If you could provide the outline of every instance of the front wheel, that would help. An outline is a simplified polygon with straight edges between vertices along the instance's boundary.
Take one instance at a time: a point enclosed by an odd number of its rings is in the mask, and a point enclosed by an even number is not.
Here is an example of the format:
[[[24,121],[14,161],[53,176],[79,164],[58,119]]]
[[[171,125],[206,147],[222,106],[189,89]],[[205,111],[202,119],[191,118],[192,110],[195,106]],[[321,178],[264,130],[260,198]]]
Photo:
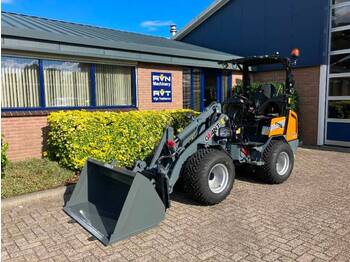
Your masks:
[[[294,155],[289,144],[283,141],[274,140],[270,142],[270,143],[265,150],[263,154],[263,160],[265,163],[259,170],[262,177],[264,179],[269,183],[274,184],[278,184],[282,183],[288,179],[292,172],[294,164]]]
[[[232,160],[225,152],[214,149],[200,149],[192,156],[189,159],[186,163],[184,170],[182,174],[184,185],[184,189],[198,202],[202,204],[211,205],[216,204],[224,200],[229,194],[233,186],[235,175],[235,168]]]

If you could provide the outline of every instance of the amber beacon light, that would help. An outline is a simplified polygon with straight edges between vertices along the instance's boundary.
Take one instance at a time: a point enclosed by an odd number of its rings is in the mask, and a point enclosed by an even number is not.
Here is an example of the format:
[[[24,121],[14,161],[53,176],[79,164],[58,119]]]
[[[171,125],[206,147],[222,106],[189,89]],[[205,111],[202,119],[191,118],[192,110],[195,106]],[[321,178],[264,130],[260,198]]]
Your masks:
[[[293,48],[291,52],[291,56],[295,58],[298,58],[299,57],[301,52],[299,48]]]

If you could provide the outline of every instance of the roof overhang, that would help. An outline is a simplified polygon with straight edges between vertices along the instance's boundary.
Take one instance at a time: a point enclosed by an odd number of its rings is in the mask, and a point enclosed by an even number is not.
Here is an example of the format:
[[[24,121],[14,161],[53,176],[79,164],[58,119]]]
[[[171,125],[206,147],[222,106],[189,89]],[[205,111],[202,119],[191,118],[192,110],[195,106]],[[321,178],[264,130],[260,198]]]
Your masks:
[[[226,4],[231,0],[217,0],[214,2],[206,9],[196,17],[181,30],[172,38],[176,40],[181,40],[193,30],[205,21],[211,16],[224,6]]]
[[[224,67],[217,62],[229,59],[237,58],[237,56],[229,55],[221,57],[219,60],[213,59],[206,59],[183,57],[179,56],[165,55],[123,50],[119,49],[105,48],[93,46],[85,46],[59,42],[51,42],[34,39],[30,39],[6,36],[2,35],[1,40],[1,48],[4,55],[26,54],[30,55],[30,54],[49,58],[60,57],[79,57],[85,60],[110,60],[128,63],[132,62],[136,63],[141,62],[162,64],[180,66],[211,68],[222,68]]]
[[[40,42],[54,42],[65,43],[74,45],[87,46],[92,46],[98,48],[115,49],[134,52],[138,52],[151,53],[157,55],[161,55],[168,54],[172,56],[177,56],[178,50],[170,47],[156,47],[149,45],[130,42],[116,41],[101,40],[97,40],[90,38],[85,39],[80,37],[75,36],[70,36],[54,34],[40,31],[25,29],[27,30],[5,27],[7,26],[2,26],[1,31],[1,36],[3,37],[16,38],[27,39]],[[229,54],[221,52],[216,51],[216,53],[208,52],[213,50],[209,50],[209,48],[207,53],[204,49],[200,51],[194,50],[186,50],[185,48],[180,51],[181,56],[195,59],[199,57],[204,60],[224,60]],[[173,39],[168,41],[174,41]]]

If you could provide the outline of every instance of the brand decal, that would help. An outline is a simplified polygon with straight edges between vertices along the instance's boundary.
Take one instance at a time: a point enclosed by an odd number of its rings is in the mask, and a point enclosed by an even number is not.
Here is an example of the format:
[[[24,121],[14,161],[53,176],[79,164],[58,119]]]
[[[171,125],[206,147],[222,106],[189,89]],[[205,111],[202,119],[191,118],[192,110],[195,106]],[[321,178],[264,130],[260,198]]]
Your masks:
[[[151,75],[151,83],[152,101],[153,103],[162,102],[172,102],[172,74],[170,73],[152,72]]]
[[[207,142],[212,139],[213,136],[218,133],[218,131],[221,126],[221,125],[225,125],[225,121],[222,117],[219,122],[214,125],[210,131],[206,134],[205,138],[205,142]]]
[[[285,126],[285,122],[287,121],[283,120],[280,120],[282,121],[275,122],[271,127],[270,131],[273,131],[277,129],[284,128]]]

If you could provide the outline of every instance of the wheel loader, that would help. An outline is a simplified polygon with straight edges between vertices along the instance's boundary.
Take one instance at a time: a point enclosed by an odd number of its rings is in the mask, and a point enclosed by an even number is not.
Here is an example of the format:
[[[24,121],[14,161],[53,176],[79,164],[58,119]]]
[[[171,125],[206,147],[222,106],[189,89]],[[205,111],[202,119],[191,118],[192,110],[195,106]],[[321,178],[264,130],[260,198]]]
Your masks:
[[[133,169],[119,168],[117,163],[105,163],[89,158],[86,163],[70,199],[63,210],[105,245],[121,240],[157,225],[164,219],[166,209],[170,207],[170,196],[177,181],[181,180],[184,188],[194,200],[205,205],[213,205],[222,201],[230,194],[235,178],[235,169],[248,165],[269,183],[278,184],[286,181],[292,172],[295,152],[298,146],[298,123],[297,114],[290,108],[291,98],[294,91],[292,68],[297,58],[288,58],[275,54],[267,56],[258,56],[243,58],[222,62],[223,66],[232,66],[242,71],[242,89],[222,103],[213,102],[198,116],[192,119],[191,123],[175,136],[173,127],[167,127],[151,159],[147,161],[137,161]],[[283,90],[279,90],[272,84],[264,84],[256,91],[251,91],[250,72],[255,67],[276,65],[283,66],[286,76]]]

